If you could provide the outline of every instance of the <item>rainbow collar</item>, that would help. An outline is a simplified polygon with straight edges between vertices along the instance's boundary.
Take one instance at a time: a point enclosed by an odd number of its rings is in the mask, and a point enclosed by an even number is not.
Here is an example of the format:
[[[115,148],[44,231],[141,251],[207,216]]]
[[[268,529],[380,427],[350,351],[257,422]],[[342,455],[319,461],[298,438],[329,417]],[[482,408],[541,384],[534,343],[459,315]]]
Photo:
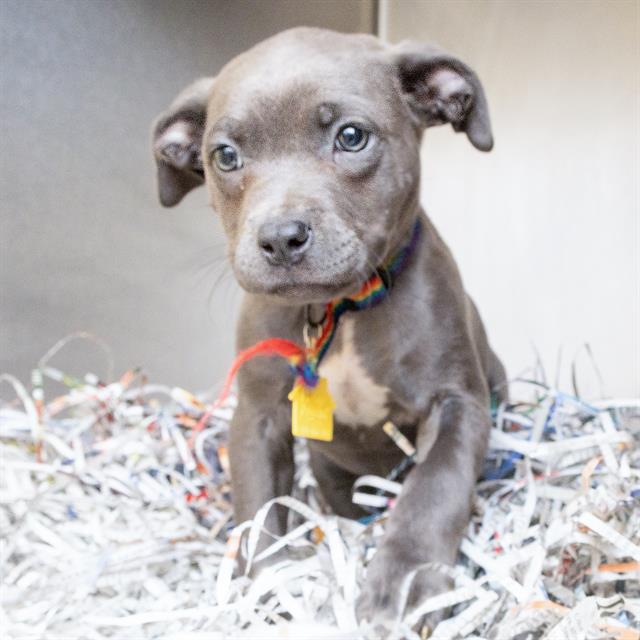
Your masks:
[[[257,356],[278,356],[286,359],[296,375],[296,381],[290,398],[304,415],[293,414],[302,426],[293,428],[294,434],[331,441],[333,430],[331,397],[327,397],[326,382],[324,389],[319,384],[318,366],[328,349],[335,334],[340,317],[347,311],[356,311],[374,307],[384,299],[397,277],[407,264],[418,243],[421,233],[421,221],[419,217],[415,222],[409,242],[366,281],[354,296],[329,302],[326,306],[323,320],[317,326],[318,336],[307,340],[311,327],[309,323],[305,326],[305,348],[293,341],[282,338],[267,338],[238,353],[229,370],[223,387],[216,401],[199,421],[194,433],[203,429],[213,410],[221,405],[228,396],[235,376],[242,365]],[[300,386],[320,391],[320,399],[309,398],[308,394],[301,398],[296,390]],[[310,427],[303,424],[310,419],[316,423]],[[318,429],[318,417],[322,421]]]
[[[319,379],[318,368],[320,363],[327,352],[335,335],[339,320],[343,314],[349,311],[358,311],[371,308],[378,304],[385,298],[398,276],[406,266],[418,243],[421,235],[422,224],[419,216],[413,227],[410,241],[381,267],[377,269],[354,296],[332,301],[327,303],[322,321],[314,327],[308,321],[305,327],[306,350],[304,358],[296,358],[290,362],[296,374],[307,387],[315,387]],[[314,329],[318,330],[315,338],[307,339],[308,334]]]

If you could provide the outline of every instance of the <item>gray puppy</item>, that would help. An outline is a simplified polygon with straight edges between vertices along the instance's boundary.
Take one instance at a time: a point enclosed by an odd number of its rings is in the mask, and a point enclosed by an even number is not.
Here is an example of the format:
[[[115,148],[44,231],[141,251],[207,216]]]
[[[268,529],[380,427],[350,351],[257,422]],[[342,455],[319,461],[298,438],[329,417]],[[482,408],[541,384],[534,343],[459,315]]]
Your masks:
[[[479,79],[464,62],[434,47],[410,43],[389,47],[373,36],[341,34],[320,29],[298,28],[274,36],[229,62],[215,78],[203,78],[187,88],[154,124],[154,152],[157,163],[160,201],[166,206],[176,205],[189,190],[205,182],[213,208],[220,214],[228,240],[229,258],[238,281],[246,291],[237,333],[237,349],[245,349],[266,338],[281,337],[301,343],[305,325],[321,321],[326,302],[352,296],[368,278],[414,239],[405,266],[389,280],[384,300],[371,308],[345,313],[320,368],[335,401],[335,430],[332,442],[309,440],[311,464],[323,496],[336,514],[356,518],[363,514],[351,501],[352,482],[362,474],[388,475],[404,455],[380,428],[391,419],[417,447],[416,459],[389,520],[385,539],[367,569],[366,582],[358,604],[359,618],[383,623],[397,615],[399,588],[407,573],[427,561],[453,564],[471,510],[474,485],[484,456],[490,425],[489,392],[504,387],[504,368],[490,348],[478,312],[466,294],[452,255],[419,205],[420,145],[425,127],[449,123],[481,151],[490,151],[493,143],[487,104]],[[236,522],[248,519],[270,498],[291,493],[293,476],[290,393],[295,377],[284,360],[260,357],[247,363],[239,372],[239,402],[231,430],[230,457]],[[422,571],[413,583],[410,604],[447,587],[437,572]],[[280,535],[286,529],[286,515],[276,511],[267,526]]]

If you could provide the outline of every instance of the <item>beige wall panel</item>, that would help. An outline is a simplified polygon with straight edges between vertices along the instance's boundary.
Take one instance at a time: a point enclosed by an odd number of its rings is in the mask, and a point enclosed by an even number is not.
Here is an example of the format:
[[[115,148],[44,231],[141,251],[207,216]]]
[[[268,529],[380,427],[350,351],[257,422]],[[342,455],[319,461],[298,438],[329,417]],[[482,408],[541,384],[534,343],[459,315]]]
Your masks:
[[[449,127],[430,130],[425,137],[423,153],[423,203],[457,257],[467,287],[479,305],[493,343],[514,376],[534,360],[532,345],[538,348],[552,382],[555,376],[558,348],[563,348],[563,385],[568,385],[568,366],[582,342],[590,343],[604,378],[604,394],[638,395],[640,391],[639,138],[639,3],[633,1],[585,2],[473,1],[382,1],[379,28],[392,43],[407,38],[436,42],[459,55],[476,70],[484,83],[491,110],[496,144],[493,152],[484,155],[470,147],[463,135],[455,135]],[[585,360],[580,360],[585,394],[600,394]]]

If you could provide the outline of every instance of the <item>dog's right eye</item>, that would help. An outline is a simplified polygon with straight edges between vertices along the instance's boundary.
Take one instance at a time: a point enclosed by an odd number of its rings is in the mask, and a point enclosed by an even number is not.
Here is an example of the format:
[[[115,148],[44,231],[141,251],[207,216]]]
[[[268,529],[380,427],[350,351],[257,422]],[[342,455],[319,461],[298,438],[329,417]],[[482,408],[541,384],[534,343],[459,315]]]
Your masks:
[[[353,124],[349,124],[340,130],[336,138],[336,145],[338,149],[349,152],[357,152],[363,150],[367,145],[369,138],[369,133],[363,129]]]
[[[227,172],[239,169],[243,165],[236,150],[231,145],[222,145],[215,150],[213,154],[213,160],[217,167],[222,171]]]

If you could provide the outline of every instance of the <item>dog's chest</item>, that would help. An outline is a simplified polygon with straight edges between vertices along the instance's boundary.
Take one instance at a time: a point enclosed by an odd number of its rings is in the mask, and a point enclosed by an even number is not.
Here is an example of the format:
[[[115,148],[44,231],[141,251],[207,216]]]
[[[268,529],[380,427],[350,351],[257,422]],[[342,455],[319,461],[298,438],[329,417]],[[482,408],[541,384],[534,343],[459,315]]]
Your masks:
[[[374,426],[384,419],[388,412],[387,404],[389,390],[375,382],[364,368],[361,358],[356,351],[354,339],[354,320],[349,318],[343,318],[339,328],[341,341],[340,348],[336,350],[332,349],[322,362],[319,368],[320,375],[327,378],[329,389],[336,405],[335,414],[337,422],[351,426]]]

